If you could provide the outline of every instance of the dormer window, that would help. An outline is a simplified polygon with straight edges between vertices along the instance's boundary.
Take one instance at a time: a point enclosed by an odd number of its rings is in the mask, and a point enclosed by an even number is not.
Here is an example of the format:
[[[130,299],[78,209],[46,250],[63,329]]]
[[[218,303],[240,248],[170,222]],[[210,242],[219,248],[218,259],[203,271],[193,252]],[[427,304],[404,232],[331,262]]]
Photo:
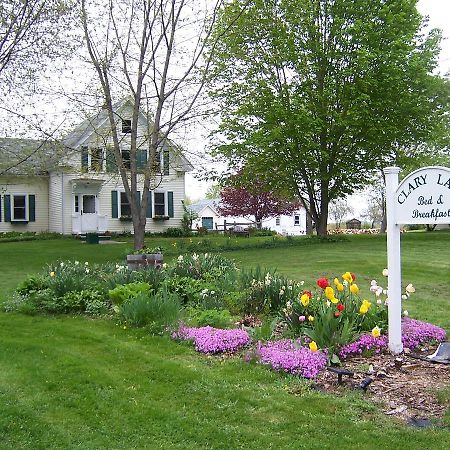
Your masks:
[[[122,119],[122,133],[126,134],[130,134],[131,132],[131,119]]]

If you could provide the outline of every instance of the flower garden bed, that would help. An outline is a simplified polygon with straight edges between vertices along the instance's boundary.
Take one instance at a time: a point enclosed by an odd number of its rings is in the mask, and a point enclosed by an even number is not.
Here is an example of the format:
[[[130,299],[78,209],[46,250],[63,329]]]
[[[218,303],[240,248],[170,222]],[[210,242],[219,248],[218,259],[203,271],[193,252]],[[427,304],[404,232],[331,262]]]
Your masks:
[[[274,270],[238,270],[234,262],[216,254],[194,255],[181,255],[169,264],[163,264],[159,271],[150,266],[136,272],[121,264],[90,265],[86,263],[63,261],[50,265],[40,274],[30,277],[17,287],[15,297],[5,304],[5,310],[29,313],[62,314],[73,313],[107,317],[124,327],[146,327],[152,334],[163,334],[170,330],[174,339],[192,341],[198,352],[209,354],[236,354],[248,361],[268,366],[276,371],[315,380],[319,385],[336,387],[336,380],[326,369],[327,365],[342,362],[345,368],[364,357],[375,358],[377,367],[369,370],[375,374],[374,385],[386,383],[380,372],[389,378],[391,356],[387,352],[387,318],[388,302],[386,290],[374,280],[370,283],[368,298],[362,295],[354,273],[347,272],[333,279],[319,278],[315,290],[304,290],[304,283],[278,275]],[[403,327],[403,343],[406,350],[410,351],[445,340],[445,331],[437,326],[409,318],[404,310]],[[405,302],[416,289],[409,283],[402,294]],[[431,363],[419,362],[413,367]],[[345,383],[355,385],[355,379]],[[378,366],[388,368],[378,370]]]

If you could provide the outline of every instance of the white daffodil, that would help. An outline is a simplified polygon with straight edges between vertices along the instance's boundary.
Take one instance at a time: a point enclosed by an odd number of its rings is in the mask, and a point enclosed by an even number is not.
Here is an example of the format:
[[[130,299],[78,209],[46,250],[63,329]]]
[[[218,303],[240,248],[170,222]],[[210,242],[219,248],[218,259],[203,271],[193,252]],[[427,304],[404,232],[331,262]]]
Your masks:
[[[386,277],[388,276],[388,270],[386,267],[384,270],[383,268],[382,275]]]
[[[408,294],[414,293],[416,291],[413,285],[412,284],[408,284],[405,289]]]

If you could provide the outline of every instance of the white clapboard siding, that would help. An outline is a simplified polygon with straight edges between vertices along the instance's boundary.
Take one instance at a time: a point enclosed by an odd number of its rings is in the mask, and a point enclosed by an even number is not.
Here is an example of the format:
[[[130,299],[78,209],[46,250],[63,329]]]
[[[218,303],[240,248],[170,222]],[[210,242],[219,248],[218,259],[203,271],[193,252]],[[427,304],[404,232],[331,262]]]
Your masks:
[[[2,219],[0,223],[0,232],[8,232],[12,231],[21,232],[42,232],[48,230],[48,179],[45,177],[27,177],[26,180],[20,177],[8,179],[1,196],[1,211]],[[35,221],[24,224],[15,224],[4,221],[4,213],[5,209],[4,202],[4,194],[20,194],[35,195]]]
[[[132,222],[124,222],[117,218],[112,219],[111,196],[111,190],[124,191],[120,177],[107,174],[51,173],[49,188],[50,199],[49,204],[49,227],[50,231],[67,234],[72,234],[72,215],[74,211],[74,203],[73,184],[77,179],[89,177],[89,178],[104,181],[97,193],[99,202],[98,214],[107,216],[107,231],[114,232],[133,232]],[[184,172],[172,175],[164,176],[161,184],[154,192],[173,192],[174,217],[164,221],[156,221],[151,218],[147,218],[146,231],[153,232],[161,232],[170,227],[180,227],[182,217],[184,213],[182,203],[185,197],[185,191]],[[142,193],[143,177],[140,175],[139,189]]]

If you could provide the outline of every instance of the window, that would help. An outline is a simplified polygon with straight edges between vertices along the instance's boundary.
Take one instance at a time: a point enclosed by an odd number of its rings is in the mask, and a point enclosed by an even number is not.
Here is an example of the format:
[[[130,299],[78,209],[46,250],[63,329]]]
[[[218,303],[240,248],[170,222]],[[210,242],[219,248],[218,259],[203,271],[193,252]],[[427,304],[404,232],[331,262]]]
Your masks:
[[[122,133],[126,134],[130,134],[131,132],[131,128],[132,122],[131,124],[131,119],[123,119],[122,122]]]
[[[155,216],[163,216],[166,214],[165,205],[165,194],[163,193],[159,193],[155,192],[154,195],[154,212]]]
[[[120,217],[129,216],[131,216],[131,209],[130,204],[128,200],[128,198],[125,192],[120,192]]]
[[[161,171],[161,153],[157,151],[152,162],[152,170],[155,172],[160,173]]]
[[[77,213],[79,212],[79,197],[80,196],[76,195],[74,197],[74,212]]]
[[[276,217],[276,226],[280,226],[281,221],[280,217]]]
[[[90,170],[99,172],[103,170],[103,149],[101,148],[92,148],[91,151]]]
[[[295,215],[294,218],[294,226],[299,226],[300,224],[300,217],[299,215]]]
[[[122,149],[121,152],[123,163],[124,168],[126,169],[130,169],[130,150],[128,149]]]
[[[12,200],[13,200],[12,209],[12,220],[15,221],[24,221],[28,220],[27,213],[27,196],[25,195],[13,195]]]

